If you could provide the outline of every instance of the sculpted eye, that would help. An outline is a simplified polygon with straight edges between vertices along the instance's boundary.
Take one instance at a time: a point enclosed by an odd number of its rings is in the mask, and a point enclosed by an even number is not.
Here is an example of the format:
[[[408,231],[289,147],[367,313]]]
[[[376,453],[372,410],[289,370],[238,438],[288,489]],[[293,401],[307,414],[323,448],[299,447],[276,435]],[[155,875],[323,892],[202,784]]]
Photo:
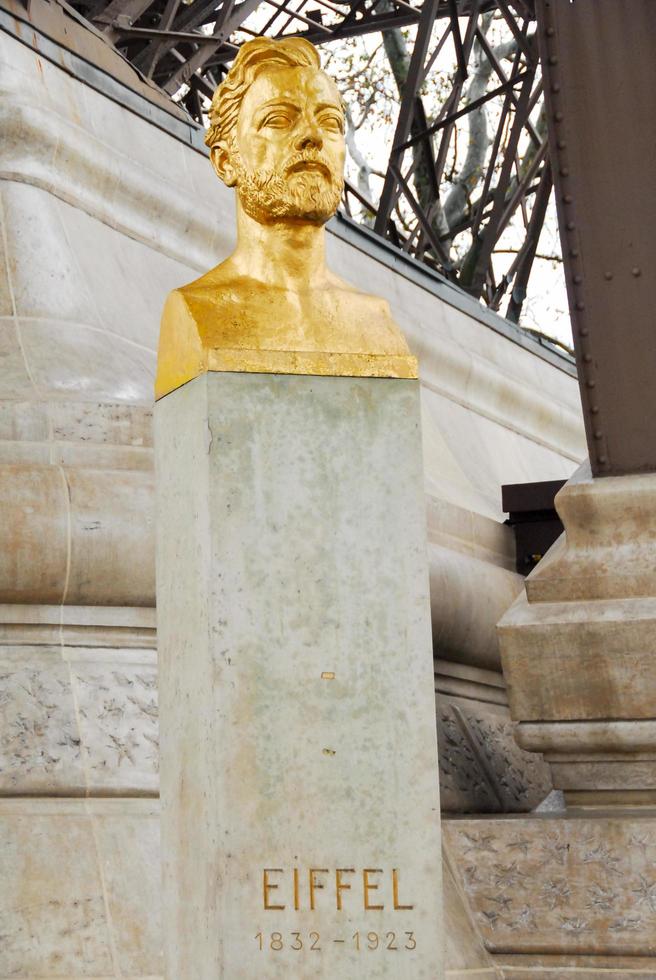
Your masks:
[[[331,114],[327,115],[323,115],[320,119],[320,124],[323,128],[332,132],[343,132],[343,122],[341,117],[336,114]]]
[[[284,128],[290,124],[290,120],[287,114],[280,112],[275,112],[268,115],[265,118],[262,125],[275,128]]]

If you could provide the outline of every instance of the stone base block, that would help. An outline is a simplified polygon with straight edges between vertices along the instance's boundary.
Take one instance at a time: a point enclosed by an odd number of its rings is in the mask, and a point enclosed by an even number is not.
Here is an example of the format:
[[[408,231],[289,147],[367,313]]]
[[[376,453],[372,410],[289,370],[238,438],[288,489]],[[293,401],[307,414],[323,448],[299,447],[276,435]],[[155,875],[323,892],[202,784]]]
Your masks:
[[[514,956],[500,955],[491,957],[494,963],[494,972],[489,975],[492,980],[654,980],[656,976],[656,959],[649,957],[610,957],[594,956],[576,957],[543,955],[537,956]],[[448,980],[474,980],[471,974],[446,972]],[[487,980],[487,975],[483,973],[474,975],[476,980]]]
[[[160,671],[162,826],[166,960],[168,980],[316,980],[320,978],[432,980],[442,977],[441,886],[437,749],[417,384],[405,380],[208,373],[159,400],[155,410],[158,481],[158,616]]]
[[[588,465],[582,466],[555,499],[565,532],[526,581],[526,588],[498,625],[503,670],[507,681],[510,713],[519,724],[518,739],[523,748],[542,752],[551,765],[555,788],[563,790],[569,803],[656,803],[656,750],[654,714],[656,699],[656,552],[655,544],[656,474],[591,479]]]
[[[521,594],[498,625],[498,629],[511,713],[516,720],[542,722],[555,721],[653,719],[656,693],[656,598],[536,603]]]

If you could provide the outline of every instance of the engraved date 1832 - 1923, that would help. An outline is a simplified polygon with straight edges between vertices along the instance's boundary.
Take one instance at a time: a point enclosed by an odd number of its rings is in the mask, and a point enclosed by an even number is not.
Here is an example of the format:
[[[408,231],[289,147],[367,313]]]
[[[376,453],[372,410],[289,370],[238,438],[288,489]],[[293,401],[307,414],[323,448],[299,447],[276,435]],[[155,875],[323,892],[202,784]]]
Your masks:
[[[293,932],[286,934],[276,931],[269,933],[258,932],[254,938],[260,950],[277,952],[287,949],[297,952],[304,950],[320,951],[327,945],[344,945],[358,952],[382,950],[395,952],[404,950],[411,951],[417,948],[414,932],[398,932],[392,931],[380,933],[372,931],[364,932],[357,931],[348,938],[333,938],[323,939],[320,933],[313,931],[307,933]]]

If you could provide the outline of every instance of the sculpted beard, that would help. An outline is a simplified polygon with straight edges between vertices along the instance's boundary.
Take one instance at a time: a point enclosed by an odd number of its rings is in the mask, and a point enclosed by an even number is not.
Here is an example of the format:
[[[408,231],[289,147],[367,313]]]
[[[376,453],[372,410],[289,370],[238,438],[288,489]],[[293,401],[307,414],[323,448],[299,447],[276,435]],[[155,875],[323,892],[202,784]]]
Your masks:
[[[268,223],[280,219],[301,219],[322,225],[333,216],[339,205],[343,189],[343,176],[333,174],[326,160],[319,153],[305,153],[291,159],[282,170],[262,171],[249,171],[244,168],[238,155],[234,161],[238,179],[237,189],[242,206],[248,215],[261,223]],[[292,171],[293,167],[304,162],[322,163],[327,169],[327,173],[316,170],[306,171]]]

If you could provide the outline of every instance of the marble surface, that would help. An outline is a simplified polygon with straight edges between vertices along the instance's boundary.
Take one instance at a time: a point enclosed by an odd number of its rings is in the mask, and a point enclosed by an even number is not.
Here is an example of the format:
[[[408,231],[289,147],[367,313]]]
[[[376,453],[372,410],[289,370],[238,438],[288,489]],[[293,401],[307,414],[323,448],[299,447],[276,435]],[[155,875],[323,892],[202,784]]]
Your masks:
[[[205,374],[160,400],[155,409],[158,480],[158,616],[160,671],[162,829],[165,878],[165,932],[170,980],[336,977],[435,980],[443,976],[438,778],[417,382],[381,379],[222,374]],[[305,948],[293,948],[297,931]],[[313,867],[319,884],[312,898]],[[337,891],[342,868],[346,890]]]

